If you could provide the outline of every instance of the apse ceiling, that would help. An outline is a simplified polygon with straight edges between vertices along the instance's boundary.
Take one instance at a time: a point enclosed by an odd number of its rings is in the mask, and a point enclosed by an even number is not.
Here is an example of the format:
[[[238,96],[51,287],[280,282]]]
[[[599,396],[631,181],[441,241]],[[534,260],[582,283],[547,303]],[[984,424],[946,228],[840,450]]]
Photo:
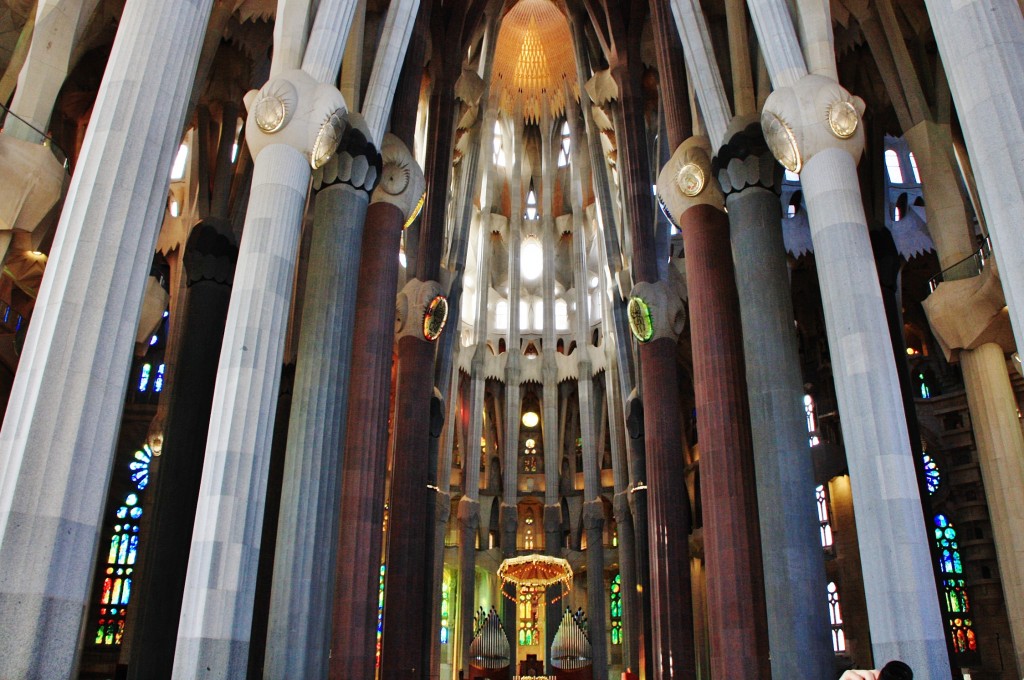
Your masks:
[[[520,105],[523,118],[528,122],[538,123],[542,116],[542,103],[547,100],[552,118],[560,117],[566,109],[566,87],[573,97],[578,98],[579,93],[572,39],[566,18],[550,0],[521,0],[503,18],[495,51],[494,82],[500,86],[499,106],[507,115],[513,115]]]

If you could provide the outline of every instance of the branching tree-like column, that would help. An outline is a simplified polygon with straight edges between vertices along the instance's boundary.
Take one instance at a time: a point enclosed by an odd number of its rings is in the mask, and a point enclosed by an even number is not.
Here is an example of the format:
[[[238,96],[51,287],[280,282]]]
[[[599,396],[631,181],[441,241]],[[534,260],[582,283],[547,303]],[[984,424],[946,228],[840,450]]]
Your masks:
[[[0,607],[11,614],[0,625],[0,677],[59,678],[75,676],[83,615],[87,603],[135,333],[161,216],[165,209],[170,167],[177,149],[204,28],[210,14],[211,0],[171,3],[148,0],[129,0],[126,5],[57,231],[0,436]],[[85,314],[86,298],[103,302]],[[40,505],[45,498],[60,500]]]
[[[381,176],[381,157],[361,116],[348,114],[348,126],[330,160],[315,173],[314,186],[317,190],[311,245],[286,449],[274,565],[264,673],[269,677],[321,678],[326,674],[329,656],[331,597],[334,583],[335,545],[339,522],[338,509],[341,486],[341,455],[344,447],[353,337],[350,310],[354,308],[363,227],[370,195]],[[409,181],[404,174],[392,172],[386,178],[391,188]]]

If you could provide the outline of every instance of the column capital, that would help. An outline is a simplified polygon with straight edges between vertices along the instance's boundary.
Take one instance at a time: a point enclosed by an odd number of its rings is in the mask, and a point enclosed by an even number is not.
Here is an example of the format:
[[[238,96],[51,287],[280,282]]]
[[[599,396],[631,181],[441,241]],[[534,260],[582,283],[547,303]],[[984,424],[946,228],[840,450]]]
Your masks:
[[[465,495],[459,501],[457,512],[457,517],[460,525],[474,531],[479,527],[480,519],[480,502]]]
[[[401,212],[404,219],[404,225],[408,226],[415,218],[422,207],[425,195],[425,179],[422,171],[412,154],[401,140],[391,133],[385,133],[381,146],[382,169],[380,181],[372,195],[372,203],[386,203],[396,206]]]
[[[825,149],[835,148],[846,150],[857,162],[865,147],[865,135],[861,121],[865,108],[864,100],[851,94],[834,80],[820,75],[807,74],[792,85],[775,90],[768,98],[761,115],[761,123],[767,143],[773,154],[788,170],[798,174],[812,157]]]
[[[186,270],[188,286],[205,281],[231,286],[239,251],[230,233],[230,225],[215,225],[217,218],[208,218],[193,228],[187,240],[184,252],[183,261]]]
[[[584,526],[586,531],[602,530],[604,525],[605,518],[603,504],[599,497],[584,503],[583,508],[582,517]]]
[[[435,336],[432,331],[437,328],[437,324],[430,324],[432,328],[428,329],[428,314],[432,321],[435,315],[442,328],[447,316],[447,302],[440,284],[435,281],[422,281],[418,279],[409,280],[398,295],[396,302],[396,340],[409,336],[425,341],[433,341],[439,336],[440,330]]]
[[[246,140],[255,161],[264,148],[274,144],[284,144],[297,150],[308,160],[314,169],[323,165],[334,151],[344,132],[346,125],[345,118],[348,108],[343,96],[334,86],[318,82],[306,72],[296,69],[283,72],[273,77],[258,90],[250,90],[244,98],[248,112],[246,124]]]
[[[646,282],[641,281],[634,285],[627,310],[630,328],[638,341],[645,343],[662,338],[678,339],[686,325],[686,311],[676,290],[668,281]]]
[[[709,139],[698,136],[689,138],[680,145],[658,175],[657,182],[657,192],[659,205],[666,216],[677,228],[682,228],[681,216],[692,207],[699,205],[709,205],[721,209],[724,204],[724,198],[715,180],[712,170],[712,152]]]
[[[769,148],[757,115],[734,117],[726,133],[726,141],[712,161],[712,171],[726,197],[753,187],[759,187],[777,194],[781,185],[782,169]]]
[[[369,198],[382,178],[382,159],[363,117],[359,113],[351,112],[344,118],[345,126],[343,132],[323,164],[313,172],[313,188],[318,191],[332,186],[345,185]]]
[[[545,534],[561,534],[562,526],[561,505],[544,505],[543,520]]]

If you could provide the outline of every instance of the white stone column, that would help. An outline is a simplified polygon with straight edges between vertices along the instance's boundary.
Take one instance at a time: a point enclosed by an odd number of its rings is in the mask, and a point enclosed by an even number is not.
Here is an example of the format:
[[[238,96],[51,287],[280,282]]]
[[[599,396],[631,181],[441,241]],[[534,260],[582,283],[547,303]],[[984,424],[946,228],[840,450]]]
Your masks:
[[[181,615],[174,669],[175,678],[230,677],[245,672],[247,657],[272,434],[301,221],[305,205],[312,165],[322,166],[340,138],[346,106],[339,92],[332,86],[318,83],[302,70],[283,72],[247,97],[249,109],[246,138],[255,161],[252,186],[221,353]]]
[[[80,630],[89,600],[97,545],[138,318],[182,123],[211,0],[173,2],[130,0],[125,7],[76,170],[65,203],[0,435],[0,607],[7,614],[0,623],[0,678],[73,678],[79,653]]]
[[[1003,286],[1018,347],[1024,347],[1024,233],[1019,226],[1024,210],[1024,114],[1024,101],[1019,97],[1024,88],[1024,16],[1017,0],[925,0],[969,153],[972,157],[978,188]]]
[[[344,449],[352,341],[352,322],[364,223],[370,195],[381,172],[381,158],[359,114],[348,115],[349,128],[339,142],[337,153],[316,175],[317,195],[287,442],[274,565],[264,675],[274,678],[321,678],[327,673],[331,634],[331,615],[341,483],[341,453]]]

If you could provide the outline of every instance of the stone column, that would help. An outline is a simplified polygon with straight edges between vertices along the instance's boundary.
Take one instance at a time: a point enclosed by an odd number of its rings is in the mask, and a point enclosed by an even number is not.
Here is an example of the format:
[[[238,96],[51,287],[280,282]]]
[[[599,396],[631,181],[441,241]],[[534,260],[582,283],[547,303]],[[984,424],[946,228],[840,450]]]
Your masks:
[[[198,509],[179,627],[174,676],[189,679],[208,672],[225,677],[245,672],[271,441],[300,227],[312,166],[320,167],[334,151],[342,131],[345,103],[335,88],[317,83],[303,71],[286,71],[271,79],[259,92],[248,94],[247,142],[255,161],[251,193],[220,361]]]
[[[137,323],[168,186],[169,171],[179,143],[185,108],[211,0],[174,3],[130,0],[125,7],[76,170],[65,203],[0,436],[0,574],[0,609],[13,614],[0,623],[0,676],[24,678],[72,677],[75,673],[83,614],[89,601],[102,516]],[[86,299],[103,301],[85,314]],[[41,498],[59,499],[40,506]]]
[[[354,308],[353,336],[360,339],[353,345],[347,414],[348,429],[343,444],[340,514],[344,519],[338,535],[333,607],[333,628],[330,661],[330,678],[373,677],[375,662],[378,582],[381,557],[383,503],[385,488],[392,354],[394,335],[394,300],[396,295],[399,245],[402,231],[423,194],[424,182],[422,173],[409,152],[396,136],[385,134],[382,145],[383,174],[367,212]]]
[[[782,171],[768,149],[756,115],[735,119],[713,165],[726,198],[743,335],[764,569],[764,579],[772,674],[776,677],[828,677],[833,673],[834,655],[828,632],[829,623],[823,603],[826,581],[813,494],[813,469],[803,405],[802,379],[794,325],[788,267],[781,226],[781,210],[777,192]]]
[[[659,197],[667,214],[676,218],[684,236],[694,365],[694,382],[698,430],[700,434],[701,497],[704,510],[704,541],[708,580],[708,592],[713,675],[731,678],[761,678],[770,676],[756,487],[738,300],[730,250],[723,246],[728,240],[728,219],[721,209],[724,201],[711,175],[710,156],[705,138],[692,138],[680,146],[658,176]]]
[[[860,120],[864,105],[829,78],[807,74],[792,86],[775,90],[766,103],[761,122],[772,153],[790,170],[800,173],[811,226],[845,443],[855,499],[858,505],[857,524],[874,653],[876,659],[902,658],[924,677],[947,677],[950,672],[925,535],[918,521],[920,501],[895,367],[891,359],[891,344],[859,190],[856,164],[865,143]]]
[[[314,183],[317,193],[299,342],[281,496],[264,672],[268,677],[320,678],[326,674],[329,654],[331,597],[334,583],[335,546],[341,485],[341,453],[345,444],[347,403],[353,339],[351,310],[355,307],[358,261],[368,201],[381,172],[381,158],[360,115],[348,115],[349,126],[329,162],[317,171]]]
[[[437,282],[412,279],[399,294],[397,335],[399,371],[394,419],[394,458],[392,466],[388,539],[388,564],[381,674],[385,678],[422,678],[427,674],[424,642],[429,615],[425,605],[431,601],[428,591],[430,569],[425,559],[431,532],[425,522],[425,509],[433,500],[428,488],[429,466],[427,454],[430,419],[428,405],[433,391],[433,373],[434,345],[425,332],[424,321],[432,302],[441,296],[442,288]]]
[[[973,159],[980,197],[993,245],[993,253],[998,264],[1017,346],[1024,347],[1024,248],[1024,235],[1019,228],[1020,216],[1024,211],[1024,174],[1021,170],[1019,151],[1024,145],[1024,103],[1018,97],[1024,86],[1024,20],[1019,3],[1012,0],[925,0],[969,153]],[[1024,662],[1024,653],[1018,657]]]
[[[188,289],[180,318],[182,339],[175,372],[175,388],[164,425],[164,439],[158,480],[153,489],[147,512],[153,519],[145,534],[144,565],[136,582],[130,625],[135,634],[129,660],[129,672],[132,678],[169,678],[173,662],[176,632],[185,581],[188,554],[198,497],[216,375],[237,252],[229,225],[225,222],[215,227],[209,220],[194,227],[187,242],[183,259],[187,275]]]

